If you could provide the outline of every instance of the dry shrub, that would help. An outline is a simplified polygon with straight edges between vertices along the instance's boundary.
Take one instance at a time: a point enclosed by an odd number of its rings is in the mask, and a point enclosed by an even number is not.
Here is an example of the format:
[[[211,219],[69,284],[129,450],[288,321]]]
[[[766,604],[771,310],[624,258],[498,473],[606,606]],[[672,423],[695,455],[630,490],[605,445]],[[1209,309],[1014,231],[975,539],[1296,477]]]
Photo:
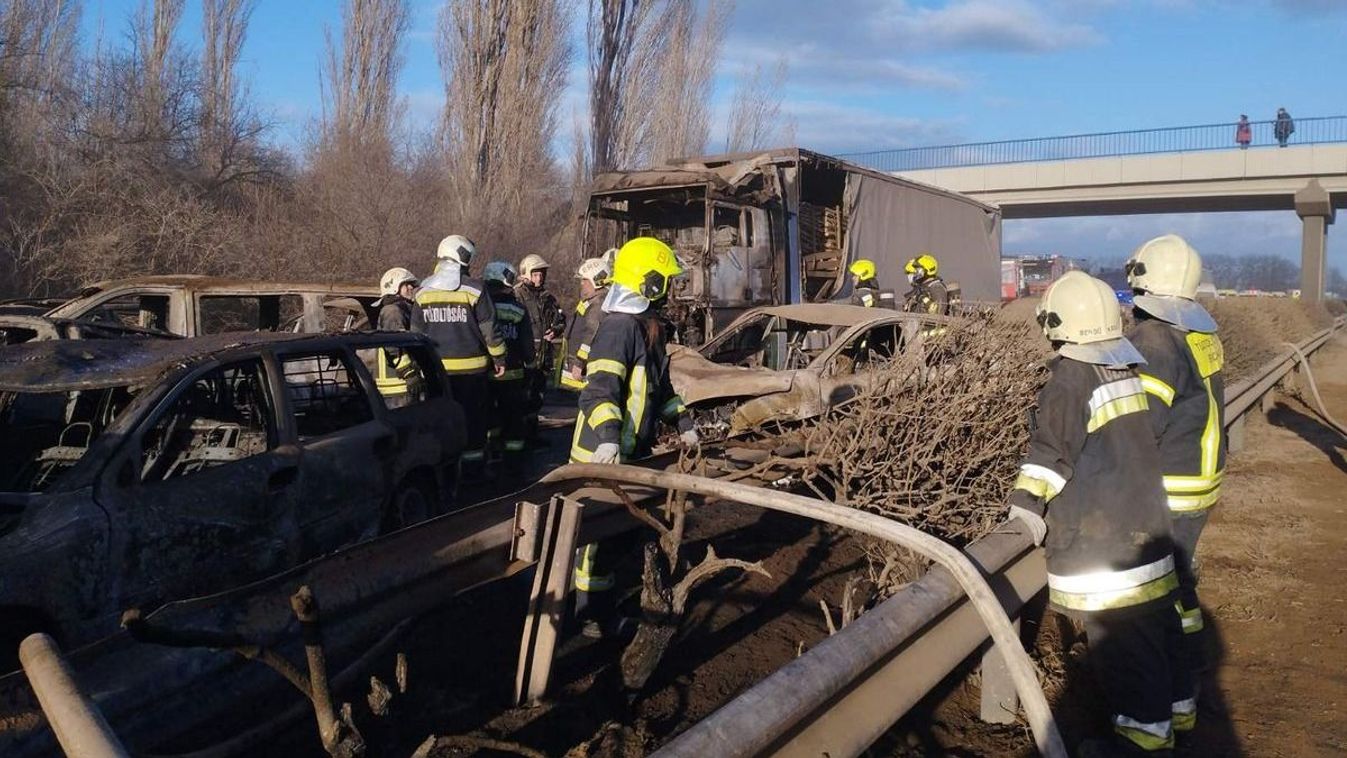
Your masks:
[[[1251,298],[1226,298],[1207,303],[1207,307],[1220,326],[1220,334],[1225,350],[1225,379],[1228,384],[1250,375],[1270,360],[1286,352],[1286,342],[1299,342],[1314,333],[1328,326],[1332,318],[1324,307],[1292,299],[1264,297]]]
[[[811,488],[841,503],[887,516],[962,545],[990,531],[1004,516],[1004,506],[1028,439],[1027,415],[1046,376],[1039,359],[1047,355],[1047,345],[1029,323],[999,320],[984,312],[936,339],[923,356],[907,355],[879,369],[875,382],[803,430],[805,448],[815,462],[805,475]]]

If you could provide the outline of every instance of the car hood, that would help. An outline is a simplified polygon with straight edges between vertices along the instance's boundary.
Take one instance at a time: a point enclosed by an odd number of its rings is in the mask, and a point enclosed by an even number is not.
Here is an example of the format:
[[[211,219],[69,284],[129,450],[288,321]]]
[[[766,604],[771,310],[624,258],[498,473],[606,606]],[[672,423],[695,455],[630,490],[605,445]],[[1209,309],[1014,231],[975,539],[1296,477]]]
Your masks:
[[[756,397],[789,391],[793,385],[795,377],[793,371],[777,371],[765,368],[752,368],[722,365],[710,361],[695,350],[685,346],[669,345],[671,379],[675,389],[686,404],[693,404],[720,398]]]

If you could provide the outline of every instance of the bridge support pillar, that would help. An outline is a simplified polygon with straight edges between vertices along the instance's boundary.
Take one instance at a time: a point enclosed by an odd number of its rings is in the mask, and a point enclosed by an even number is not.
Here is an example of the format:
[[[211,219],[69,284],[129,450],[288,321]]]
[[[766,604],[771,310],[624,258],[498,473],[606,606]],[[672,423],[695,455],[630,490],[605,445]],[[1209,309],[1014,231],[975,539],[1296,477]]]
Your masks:
[[[1329,193],[1314,179],[1295,194],[1295,209],[1302,222],[1301,300],[1316,302],[1322,300],[1324,291],[1327,238],[1327,229],[1334,219],[1334,211]]]

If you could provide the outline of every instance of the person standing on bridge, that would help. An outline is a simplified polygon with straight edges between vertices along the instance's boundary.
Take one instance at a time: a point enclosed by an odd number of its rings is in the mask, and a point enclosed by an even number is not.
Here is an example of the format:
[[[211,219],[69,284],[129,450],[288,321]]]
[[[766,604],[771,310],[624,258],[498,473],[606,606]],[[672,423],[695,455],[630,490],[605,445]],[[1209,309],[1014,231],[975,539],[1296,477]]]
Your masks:
[[[1045,544],[1050,604],[1057,610],[1084,622],[1089,646],[1089,658],[1111,714],[1114,734],[1106,739],[1085,741],[1077,756],[1165,755],[1174,745],[1172,692],[1187,692],[1186,669],[1170,663],[1177,656],[1182,636],[1172,603],[1178,586],[1158,449],[1147,413],[1147,394],[1134,368],[1145,359],[1123,335],[1120,306],[1111,286],[1080,271],[1067,272],[1047,290],[1037,310],[1038,322],[1058,354],[1048,362],[1051,374],[1040,393],[1030,428],[1029,448],[1009,500],[1009,518],[1019,520],[1036,544]]]
[[[1295,131],[1295,125],[1290,115],[1284,107],[1278,109],[1274,126],[1274,135],[1277,140],[1280,147],[1285,148],[1290,137]]]
[[[1252,137],[1252,132],[1250,123],[1246,114],[1241,114],[1240,119],[1236,126],[1235,140],[1241,149],[1247,149],[1251,143]]]
[[[868,259],[858,259],[850,265],[848,270],[853,279],[852,283],[853,287],[850,304],[866,307],[879,307],[891,309],[896,309],[896,296],[894,291],[882,288],[877,279],[877,269],[873,261]]]
[[[1180,592],[1176,607],[1184,634],[1184,658],[1194,675],[1205,669],[1202,613],[1199,605],[1193,561],[1197,543],[1211,509],[1218,501],[1225,462],[1223,352],[1215,321],[1195,298],[1202,271],[1201,257],[1182,237],[1166,234],[1140,245],[1124,266],[1134,297],[1135,326],[1128,336],[1148,362],[1138,375],[1150,399],[1150,414],[1164,468],[1163,479],[1171,519]],[[1174,705],[1174,728],[1180,732],[1192,730],[1196,720],[1196,693],[1177,699]]]
[[[677,427],[682,445],[694,446],[701,441],[683,402],[672,387],[666,345],[665,323],[658,313],[670,290],[672,280],[684,271],[668,244],[651,237],[637,237],[625,243],[616,255],[608,294],[601,305],[605,315],[594,336],[586,366],[586,384],[581,393],[570,458],[573,463],[618,464],[650,455],[660,419]],[[577,617],[592,617],[583,627],[587,636],[602,636],[603,628],[599,621],[614,613],[612,561],[615,550],[590,544],[580,549],[575,572]]]

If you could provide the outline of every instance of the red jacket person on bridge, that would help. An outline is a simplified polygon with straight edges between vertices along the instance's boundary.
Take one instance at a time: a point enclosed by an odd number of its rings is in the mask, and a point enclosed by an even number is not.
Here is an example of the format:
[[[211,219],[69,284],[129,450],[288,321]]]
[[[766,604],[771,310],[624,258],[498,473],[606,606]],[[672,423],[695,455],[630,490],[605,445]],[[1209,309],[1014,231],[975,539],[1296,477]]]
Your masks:
[[[1167,235],[1148,241],[1136,250],[1124,268],[1134,295],[1135,327],[1128,336],[1148,362],[1140,371],[1140,379],[1150,398],[1150,414],[1163,464],[1163,480],[1172,521],[1177,573],[1181,588],[1177,609],[1185,635],[1185,658],[1194,672],[1204,670],[1202,632],[1204,624],[1196,589],[1197,579],[1191,567],[1196,546],[1210,511],[1218,500],[1225,466],[1223,346],[1216,334],[1217,323],[1195,299],[1202,268],[1200,255],[1178,235]],[[1195,701],[1175,705],[1175,729],[1192,730],[1196,719]]]
[[[1182,636],[1173,605],[1178,584],[1158,452],[1147,412],[1149,401],[1134,367],[1145,360],[1122,334],[1121,313],[1115,293],[1107,284],[1076,270],[1065,274],[1047,291],[1037,311],[1039,323],[1059,354],[1049,362],[1052,374],[1040,393],[1027,454],[1010,499],[1010,517],[1021,519],[1037,543],[1045,543],[1050,603],[1056,610],[1084,621],[1089,643],[1089,658],[1111,713],[1114,735],[1105,740],[1082,744],[1079,756],[1160,754],[1173,748],[1172,706],[1175,692],[1190,693],[1187,668],[1170,663],[1178,654]]]

